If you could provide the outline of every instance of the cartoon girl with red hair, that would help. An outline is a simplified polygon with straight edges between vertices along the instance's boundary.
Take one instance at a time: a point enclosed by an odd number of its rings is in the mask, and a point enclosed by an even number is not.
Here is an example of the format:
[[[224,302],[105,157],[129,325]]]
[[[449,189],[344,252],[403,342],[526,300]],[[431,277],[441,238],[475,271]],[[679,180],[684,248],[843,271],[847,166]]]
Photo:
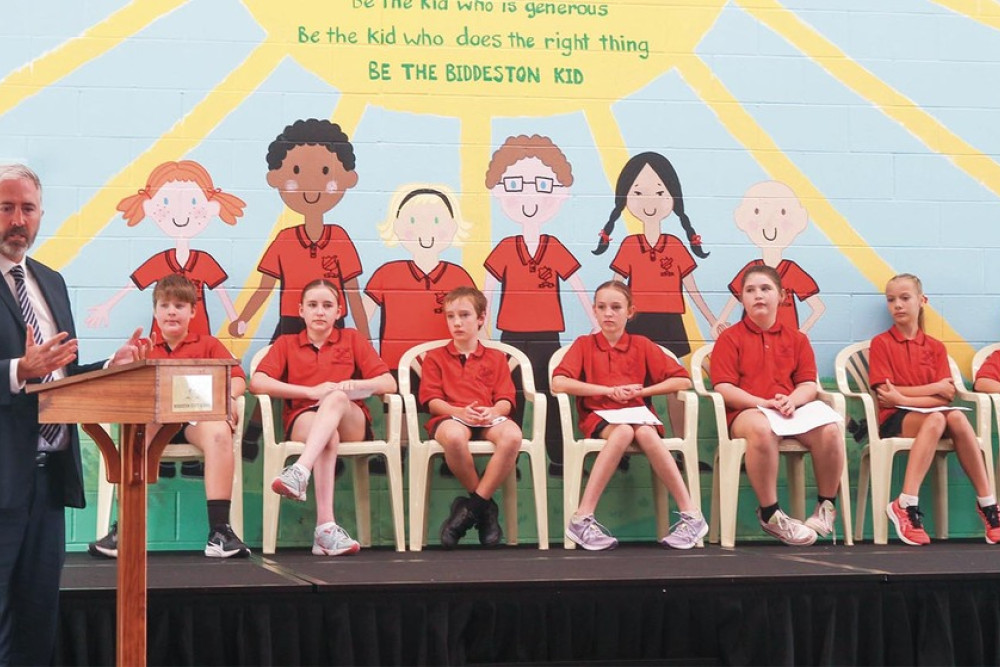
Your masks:
[[[197,162],[184,160],[163,163],[152,171],[144,188],[137,193],[121,200],[117,206],[128,226],[133,227],[148,217],[169,237],[174,240],[175,246],[149,258],[131,274],[131,282],[102,304],[90,308],[86,324],[90,327],[104,327],[108,325],[111,311],[133,288],[144,290],[169,274],[184,275],[198,288],[196,314],[190,325],[191,333],[211,334],[207,311],[204,305],[206,288],[216,291],[230,320],[238,318],[232,301],[222,285],[229,276],[210,253],[190,248],[190,240],[205,230],[212,219],[218,217],[230,225],[235,225],[245,206],[244,201],[215,187],[208,171]],[[160,336],[154,320],[150,330]]]

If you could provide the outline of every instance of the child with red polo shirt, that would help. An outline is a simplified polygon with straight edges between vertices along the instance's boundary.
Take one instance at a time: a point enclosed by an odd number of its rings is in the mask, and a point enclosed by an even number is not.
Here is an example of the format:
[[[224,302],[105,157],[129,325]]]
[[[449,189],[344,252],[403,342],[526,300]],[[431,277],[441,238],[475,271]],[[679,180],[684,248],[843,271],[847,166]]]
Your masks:
[[[815,542],[818,534],[825,536],[833,532],[836,515],[835,503],[844,463],[844,448],[839,424],[825,424],[794,437],[811,452],[817,487],[817,504],[811,516],[803,523],[787,515],[780,509],[777,494],[779,436],[775,434],[760,407],[771,408],[790,418],[796,409],[816,399],[817,370],[813,351],[806,334],[781,322],[778,316],[779,306],[785,296],[778,272],[771,266],[755,265],[746,269],[742,278],[741,299],[745,314],[740,322],[723,330],[714,346],[711,358],[711,378],[714,388],[725,400],[729,431],[733,438],[745,438],[747,442],[745,459],[746,471],[759,503],[758,518],[763,531],[788,545],[807,546]]]
[[[918,495],[920,486],[933,460],[938,442],[943,437],[951,437],[959,461],[974,487],[977,498],[977,511],[985,527],[985,538],[988,544],[1000,543],[1000,514],[975,432],[965,415],[956,410],[926,413],[910,411],[906,407],[935,408],[949,406],[956,392],[950,369],[946,348],[941,342],[925,334],[923,324],[923,308],[927,301],[920,279],[911,274],[899,274],[887,283],[885,292],[888,310],[893,319],[893,327],[871,339],[869,362],[869,384],[876,390],[879,403],[879,432],[882,437],[905,437],[914,439],[908,458],[901,494],[887,506],[886,511],[901,541],[910,545],[927,545],[931,541],[923,526]],[[985,384],[976,383],[976,390],[984,388]]]
[[[341,441],[361,441],[370,431],[370,415],[362,400],[368,395],[395,392],[396,383],[370,343],[353,328],[336,329],[334,324],[343,314],[336,285],[324,279],[309,282],[303,289],[298,313],[307,326],[303,332],[278,336],[251,378],[251,391],[286,400],[283,415],[284,428],[290,439],[305,442],[305,448],[297,461],[283,470],[272,482],[272,490],[293,500],[306,501],[309,478],[314,470],[317,515],[312,554],[333,556],[356,553],[361,546],[335,521],[333,503],[337,448]]]
[[[229,420],[192,422],[185,425],[175,438],[176,442],[189,442],[203,451],[205,460],[204,477],[210,531],[204,552],[207,557],[247,557],[251,551],[234,532],[229,523],[235,462],[232,447],[234,429],[238,427],[235,408]],[[155,333],[151,334],[151,345],[147,359],[232,359],[233,355],[213,336],[190,331],[191,320],[197,316],[195,305],[198,300],[198,288],[189,280],[180,274],[169,274],[158,281],[153,291],[154,317],[162,337],[159,341]],[[89,552],[96,556],[117,557],[117,521],[107,535],[89,545]],[[245,393],[245,374],[240,365],[232,366],[231,393],[234,401]]]
[[[613,549],[619,543],[594,519],[594,512],[606,486],[628,446],[634,441],[646,454],[655,473],[664,483],[680,507],[680,519],[660,542],[663,546],[680,549],[691,549],[708,531],[707,522],[692,501],[676,463],[662,442],[663,427],[637,424],[610,424],[597,414],[596,410],[643,406],[651,396],[678,392],[691,386],[687,371],[645,336],[626,333],[626,323],[635,313],[631,290],[620,281],[607,281],[595,291],[593,310],[601,328],[600,332],[577,338],[553,373],[552,390],[576,396],[581,431],[585,436],[605,439],[606,444],[597,457],[576,513],[569,518],[566,530],[567,537],[587,550]]]
[[[448,345],[430,350],[424,359],[419,398],[432,416],[426,425],[427,431],[443,448],[447,465],[470,495],[456,497],[451,504],[450,514],[441,526],[440,541],[445,548],[454,548],[469,529],[476,525],[481,545],[497,546],[503,537],[498,518],[498,507],[492,496],[503,481],[513,472],[522,440],[521,430],[509,416],[515,406],[515,387],[503,352],[484,346],[478,339],[484,322],[487,304],[486,297],[476,288],[463,286],[450,291],[444,298],[444,312],[452,340]],[[478,474],[468,444],[471,439],[486,439],[496,446],[482,477]]]

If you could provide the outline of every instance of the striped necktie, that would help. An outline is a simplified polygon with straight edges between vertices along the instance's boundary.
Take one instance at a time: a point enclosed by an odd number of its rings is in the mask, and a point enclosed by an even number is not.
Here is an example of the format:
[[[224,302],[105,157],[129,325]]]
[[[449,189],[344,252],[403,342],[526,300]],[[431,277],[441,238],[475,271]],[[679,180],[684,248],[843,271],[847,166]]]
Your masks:
[[[14,280],[16,293],[25,323],[32,327],[35,345],[41,345],[43,341],[34,309],[29,299],[25,281],[24,270],[20,265],[16,265],[9,271]],[[63,429],[63,424],[40,424],[39,434],[46,442],[49,448],[54,448],[59,444]],[[41,381],[48,382],[54,380],[50,372]]]

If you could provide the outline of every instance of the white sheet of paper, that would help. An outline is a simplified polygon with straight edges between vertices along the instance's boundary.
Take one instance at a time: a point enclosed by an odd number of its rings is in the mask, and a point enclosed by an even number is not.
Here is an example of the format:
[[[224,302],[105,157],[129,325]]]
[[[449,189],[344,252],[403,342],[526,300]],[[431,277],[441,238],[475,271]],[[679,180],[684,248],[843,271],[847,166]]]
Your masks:
[[[960,406],[945,406],[924,408],[920,407],[898,406],[901,409],[927,414],[928,413],[956,410],[970,411],[971,408]]]
[[[453,416],[450,418],[472,428],[487,428],[501,423],[509,419],[505,416],[499,416],[487,424],[472,424],[457,416]]]
[[[840,415],[826,404],[817,400],[815,400],[797,408],[792,417],[784,417],[778,411],[761,406],[757,406],[767,417],[771,427],[775,434],[783,437],[792,436],[807,432],[817,427],[832,423],[840,422]]]
[[[595,413],[610,424],[644,424],[661,425],[662,423],[653,412],[644,405],[642,406],[615,409],[595,410]]]

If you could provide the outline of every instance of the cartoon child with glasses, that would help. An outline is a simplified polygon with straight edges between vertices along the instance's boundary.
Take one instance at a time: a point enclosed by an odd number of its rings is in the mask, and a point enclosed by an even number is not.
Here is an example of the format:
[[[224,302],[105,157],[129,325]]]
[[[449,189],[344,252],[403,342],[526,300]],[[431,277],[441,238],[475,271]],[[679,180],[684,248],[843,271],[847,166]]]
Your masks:
[[[519,135],[507,138],[493,155],[484,181],[508,218],[522,227],[522,235],[503,238],[484,262],[487,273],[484,291],[492,314],[496,287],[500,287],[500,305],[497,314],[497,328],[502,331],[500,340],[521,349],[531,360],[537,391],[548,392],[547,366],[549,358],[560,346],[560,334],[565,328],[560,292],[560,281],[568,282],[595,330],[598,326],[585,286],[577,273],[581,264],[557,238],[541,232],[542,226],[555,217],[569,196],[573,178],[571,165],[561,150],[548,137]],[[548,455],[555,466],[551,470],[558,473],[562,459],[562,440],[557,411],[551,410],[548,415],[546,435]]]

